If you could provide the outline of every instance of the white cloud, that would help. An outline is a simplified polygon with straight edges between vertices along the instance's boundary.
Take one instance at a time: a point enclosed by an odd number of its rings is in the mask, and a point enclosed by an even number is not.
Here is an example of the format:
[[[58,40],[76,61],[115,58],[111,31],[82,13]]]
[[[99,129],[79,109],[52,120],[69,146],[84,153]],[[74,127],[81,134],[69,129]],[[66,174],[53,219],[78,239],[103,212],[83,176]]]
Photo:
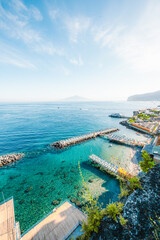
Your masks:
[[[69,76],[70,74],[70,70],[67,68],[63,66],[62,65],[61,70],[66,76]]]
[[[3,34],[8,35],[9,38],[11,38],[22,41],[24,43],[31,49],[36,52],[40,53],[44,53],[52,56],[53,54],[63,55],[62,50],[60,49],[55,48],[55,47],[51,41],[50,41],[34,27],[33,29],[32,24],[32,18],[33,18],[37,21],[41,21],[43,18],[40,12],[36,7],[32,6],[28,7],[28,8],[19,0],[15,0],[15,6],[12,8],[14,1],[10,1],[10,6],[7,7],[9,8],[3,8],[1,2],[0,5],[0,29],[5,33]]]
[[[52,20],[55,20],[58,15],[58,11],[59,12],[56,8],[56,10],[49,10],[49,15]]]
[[[9,3],[13,9],[15,9],[17,11],[23,11],[23,10],[27,11],[27,7],[24,5],[22,1],[18,0],[11,0]]]
[[[78,40],[79,35],[85,33],[88,29],[90,25],[91,21],[90,22],[90,18],[82,16],[80,17],[71,17],[67,16],[69,17],[64,18],[64,23],[66,27],[70,37],[70,40],[76,43]]]
[[[7,46],[7,45],[2,42],[0,42],[0,53],[1,51],[0,58],[0,62],[4,64],[8,64],[16,66],[22,68],[36,69],[36,66],[27,59],[24,55],[22,57],[21,53],[17,52],[16,50],[12,48]]]
[[[104,26],[100,28],[99,27],[93,28],[92,31],[94,35],[94,41],[99,42],[102,47],[103,47],[107,46],[112,47],[115,42],[119,37],[121,33],[125,28],[124,26],[115,26],[117,27],[112,26],[108,27],[110,26]]]
[[[34,46],[34,50],[37,52],[42,53],[47,53],[47,54],[52,56],[56,53],[58,53],[58,52],[51,42],[43,43],[40,42],[39,44],[35,44]]]
[[[80,57],[77,59],[73,58],[69,60],[70,62],[71,63],[78,66],[82,66],[84,64],[82,58]]]
[[[33,68],[35,69],[35,66],[28,61],[26,60],[23,59],[25,58],[17,58],[17,55],[15,58],[11,57],[4,56],[0,56],[0,62],[3,63],[12,65],[22,68],[30,68],[28,69]]]
[[[16,39],[20,39],[24,41],[26,43],[31,43],[32,41],[36,41],[36,42],[40,41],[41,38],[38,32],[33,29],[32,28],[29,23],[30,19],[30,14],[29,10],[25,8],[25,13],[23,13],[23,14],[16,11],[8,10],[8,11],[3,8],[1,4],[0,5],[0,25],[2,29],[8,36]],[[18,0],[18,5],[20,5],[20,1]],[[18,9],[22,9],[22,6],[21,8],[19,7]]]
[[[94,37],[94,41],[98,43],[102,47],[108,47],[112,49],[118,57],[122,59],[134,69],[145,72],[154,71],[159,71],[160,69],[160,25],[160,2],[157,0],[151,1],[146,2],[146,7],[143,11],[140,18],[135,20],[135,25],[129,28],[126,23],[125,27],[118,24],[115,26],[109,26],[97,28],[94,28],[93,33]]]
[[[30,11],[34,19],[38,21],[42,21],[43,19],[43,18],[39,10],[40,9],[35,8],[37,7],[31,6]]]

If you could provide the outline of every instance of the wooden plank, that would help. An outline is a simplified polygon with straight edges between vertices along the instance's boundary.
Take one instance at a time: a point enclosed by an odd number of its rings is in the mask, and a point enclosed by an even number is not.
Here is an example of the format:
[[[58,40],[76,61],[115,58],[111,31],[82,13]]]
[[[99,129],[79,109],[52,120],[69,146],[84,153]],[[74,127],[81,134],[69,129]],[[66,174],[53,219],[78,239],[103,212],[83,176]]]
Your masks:
[[[15,240],[16,238],[15,224],[14,209],[13,199],[11,199],[5,202],[0,205],[0,239],[3,240]]]
[[[57,208],[57,210],[52,213],[34,227],[28,232],[24,235],[22,236],[22,240],[44,240],[44,235],[46,239],[47,240],[51,240],[49,239],[56,240],[60,240],[64,238],[74,227],[75,225],[79,223],[79,221],[85,220],[86,222],[87,217],[78,209],[68,202],[65,202],[64,204]]]

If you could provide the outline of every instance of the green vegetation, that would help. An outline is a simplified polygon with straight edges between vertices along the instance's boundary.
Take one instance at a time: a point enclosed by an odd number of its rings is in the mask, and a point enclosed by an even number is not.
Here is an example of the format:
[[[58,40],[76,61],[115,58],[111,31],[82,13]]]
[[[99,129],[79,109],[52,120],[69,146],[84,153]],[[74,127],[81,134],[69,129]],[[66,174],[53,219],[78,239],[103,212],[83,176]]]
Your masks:
[[[143,172],[147,173],[152,167],[153,169],[153,167],[155,164],[151,157],[150,156],[147,152],[148,151],[142,151],[142,155],[143,161],[139,161],[141,162],[139,163],[141,168]]]
[[[156,215],[156,220],[152,220],[154,219],[150,218],[152,224],[154,228],[154,229],[153,233],[156,240],[159,240],[160,238],[160,217],[157,217]]]
[[[146,114],[142,113],[140,113],[136,116],[139,118],[143,120],[145,120],[149,121],[150,120],[150,116]]]
[[[103,214],[100,208],[97,204],[95,200],[94,204],[93,202],[90,204],[86,205],[85,209],[85,213],[88,215],[87,219],[87,223],[85,222],[83,222],[82,228],[84,233],[81,237],[80,239],[88,239],[90,238],[92,233],[94,232],[98,233],[98,228],[104,215]]]
[[[124,197],[129,195],[129,192],[127,188],[126,180],[120,178],[119,180],[120,184],[120,188],[121,192],[118,196],[119,198],[120,199]]]
[[[108,204],[108,205],[104,211],[105,215],[106,215],[110,218],[111,218],[115,221],[117,221],[117,216],[121,216],[120,215],[123,209],[124,204],[120,202],[115,202],[117,203],[112,203]]]
[[[153,131],[156,129],[159,124],[157,122],[157,126],[156,124],[155,127],[154,126]]]
[[[157,114],[159,114],[160,112],[159,110],[158,110],[151,110],[149,111]]]
[[[133,117],[131,118],[130,118],[128,122],[131,123],[136,121],[136,119],[137,118]]]
[[[118,196],[120,200],[122,198],[129,195],[129,191],[127,189],[123,188],[122,187],[121,192]]]
[[[139,188],[140,189],[142,189],[141,182],[140,184],[140,179],[137,177],[134,177],[130,178],[127,180],[125,180],[121,181],[120,179],[120,185],[121,193],[119,195],[119,199],[120,199],[131,194],[133,191]]]
[[[151,117],[157,117],[157,115],[153,114],[147,114]]]
[[[132,192],[137,189],[137,188],[142,189],[141,183],[140,182],[140,178],[136,177],[132,177],[134,178],[130,178],[128,181],[128,185],[127,186],[130,192]]]
[[[120,223],[122,226],[126,226],[126,224],[128,220],[123,218],[121,214],[120,216],[120,220],[119,218]]]

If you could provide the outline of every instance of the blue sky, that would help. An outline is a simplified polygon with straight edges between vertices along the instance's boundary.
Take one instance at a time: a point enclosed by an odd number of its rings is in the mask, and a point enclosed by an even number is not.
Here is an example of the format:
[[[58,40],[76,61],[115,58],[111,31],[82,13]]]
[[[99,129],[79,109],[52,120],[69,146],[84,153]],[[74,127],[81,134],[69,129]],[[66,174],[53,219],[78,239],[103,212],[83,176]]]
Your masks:
[[[52,101],[75,95],[79,95],[85,97],[96,100],[125,100],[129,95],[153,91],[160,90],[160,0],[98,0],[56,0],[22,0],[0,0],[0,101]]]

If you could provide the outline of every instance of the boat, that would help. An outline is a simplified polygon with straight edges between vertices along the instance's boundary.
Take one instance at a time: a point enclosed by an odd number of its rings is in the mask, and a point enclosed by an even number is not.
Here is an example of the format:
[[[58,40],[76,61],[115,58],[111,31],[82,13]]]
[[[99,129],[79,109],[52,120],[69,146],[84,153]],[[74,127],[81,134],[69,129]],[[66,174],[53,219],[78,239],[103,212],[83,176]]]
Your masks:
[[[109,147],[112,147],[112,144],[110,144]]]
[[[119,113],[112,113],[114,114],[110,114],[109,117],[118,118],[125,118],[125,116],[123,114]]]

